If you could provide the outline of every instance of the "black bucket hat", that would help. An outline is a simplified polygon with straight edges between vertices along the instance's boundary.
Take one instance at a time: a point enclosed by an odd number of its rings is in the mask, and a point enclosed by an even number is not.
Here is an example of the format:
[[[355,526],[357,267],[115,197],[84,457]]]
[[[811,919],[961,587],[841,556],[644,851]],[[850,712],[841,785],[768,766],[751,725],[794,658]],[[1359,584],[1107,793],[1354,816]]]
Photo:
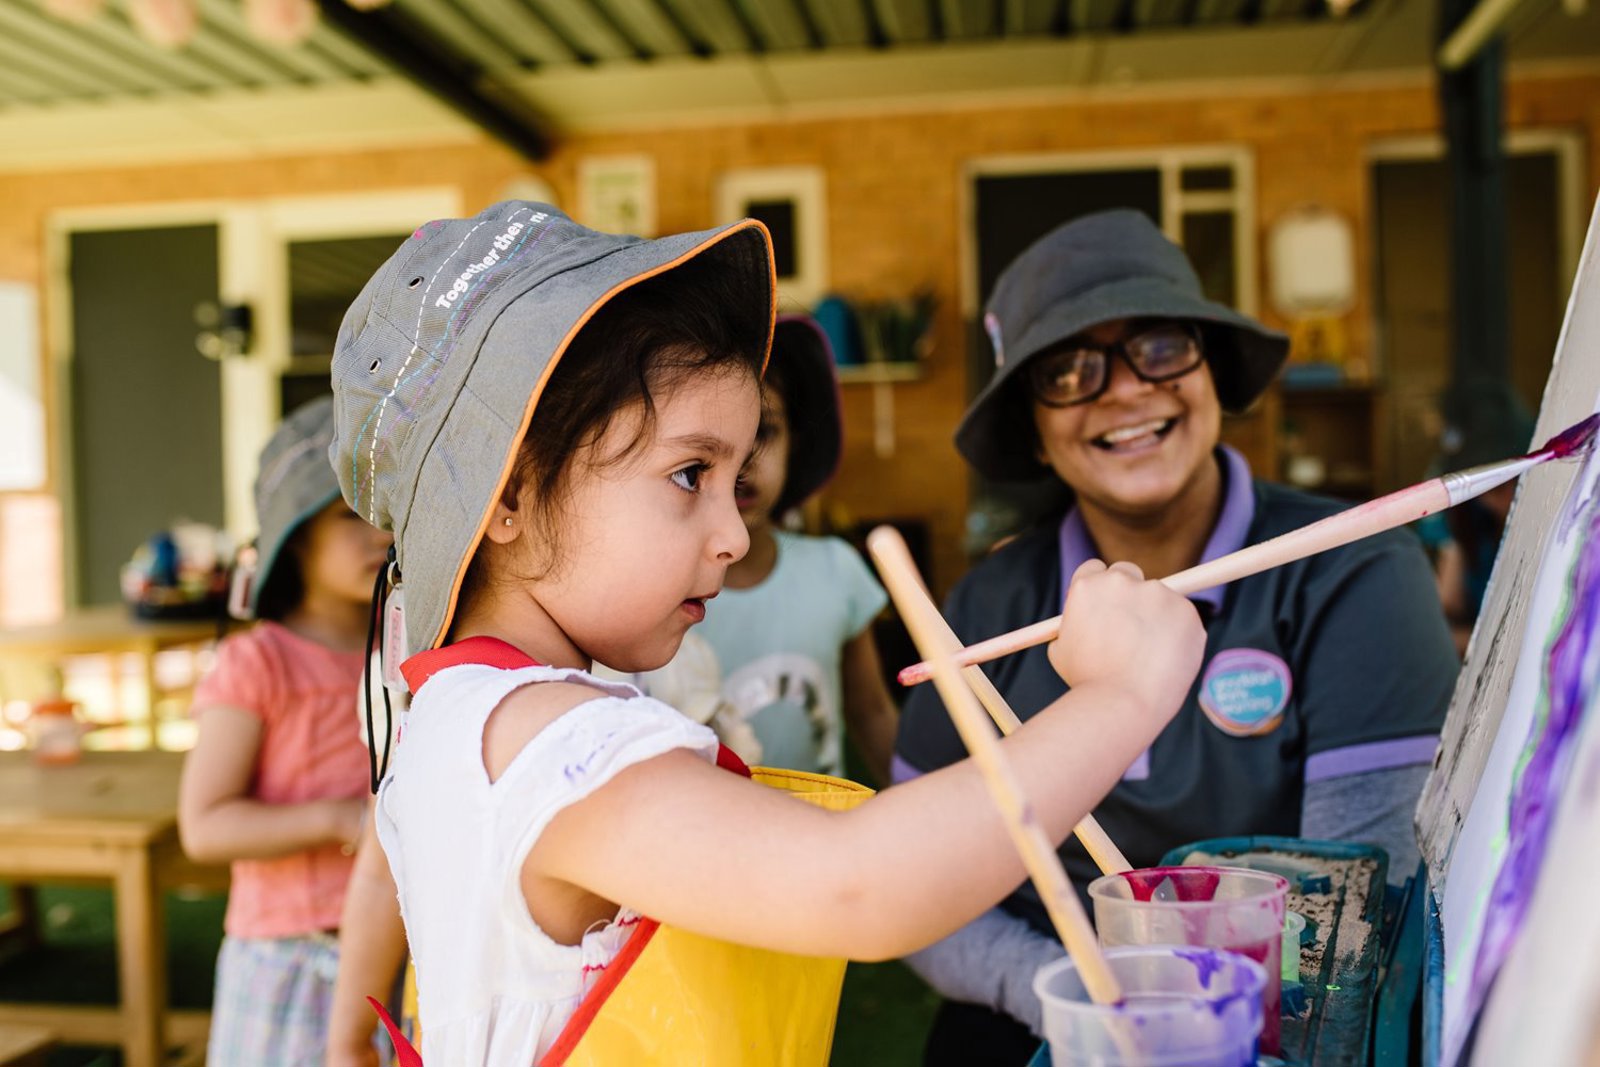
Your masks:
[[[804,315],[782,315],[776,321],[767,375],[782,399],[790,430],[790,447],[783,490],[773,507],[775,517],[798,506],[825,486],[838,470],[842,451],[841,402],[833,352],[825,334],[813,319]]]
[[[1030,424],[1010,401],[1013,376],[1032,356],[1102,322],[1130,318],[1169,318],[1196,322],[1202,330],[1205,350],[1222,407],[1229,412],[1242,412],[1261,395],[1288,356],[1288,338],[1207,297],[1186,255],[1140,211],[1122,209],[1091,214],[1062,225],[1030,246],[1000,275],[983,320],[994,350],[996,373],[965,414],[954,438],[959,451],[978,472],[996,481],[1036,480],[1044,471],[1036,457]]]

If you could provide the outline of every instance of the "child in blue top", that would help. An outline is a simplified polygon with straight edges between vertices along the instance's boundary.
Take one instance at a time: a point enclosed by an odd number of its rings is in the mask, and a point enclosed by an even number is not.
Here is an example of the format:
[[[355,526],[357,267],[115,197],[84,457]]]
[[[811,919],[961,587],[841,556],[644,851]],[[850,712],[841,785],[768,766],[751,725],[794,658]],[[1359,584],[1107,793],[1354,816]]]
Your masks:
[[[788,315],[777,320],[763,391],[756,452],[741,477],[736,501],[751,541],[748,553],[729,567],[724,590],[709,607],[698,632],[713,646],[724,672],[723,700],[747,726],[760,748],[749,752],[724,735],[723,739],[750,763],[843,776],[843,725],[875,778],[886,783],[897,723],[897,713],[885,685],[869,625],[886,604],[886,595],[857,552],[839,538],[807,536],[780,528],[782,518],[822,488],[836,471],[841,451],[840,407],[832,355],[824,335],[810,318]]]

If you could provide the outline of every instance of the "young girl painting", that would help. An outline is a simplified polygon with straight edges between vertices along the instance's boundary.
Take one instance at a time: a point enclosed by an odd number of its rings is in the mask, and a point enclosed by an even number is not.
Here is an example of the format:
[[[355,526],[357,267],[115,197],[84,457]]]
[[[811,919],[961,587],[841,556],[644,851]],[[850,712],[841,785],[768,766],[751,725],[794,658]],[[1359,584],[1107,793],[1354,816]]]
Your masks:
[[[396,531],[412,704],[374,813],[396,886],[417,974],[424,1060],[432,1067],[545,1063],[591,993],[613,980],[650,924],[779,953],[877,960],[899,956],[946,934],[994,904],[1024,876],[975,766],[958,764],[839,812],[805,804],[729,770],[712,732],[666,704],[588,673],[596,660],[626,673],[665,665],[750,544],[735,498],[739,474],[753,452],[760,411],[759,380],[773,328],[773,277],[769,239],[758,222],[649,241],[587,231],[550,206],[508,201],[471,218],[426,224],[376,273],[346,317],[333,363],[339,424],[332,455],[347,502],[369,522]],[[1192,605],[1128,568],[1089,563],[1076,575],[1052,660],[1073,689],[1002,743],[1044,829],[1060,841],[1174,713],[1196,674],[1204,634]],[[670,1025],[658,1055],[674,1061]],[[772,1054],[743,1062],[795,1062]]]

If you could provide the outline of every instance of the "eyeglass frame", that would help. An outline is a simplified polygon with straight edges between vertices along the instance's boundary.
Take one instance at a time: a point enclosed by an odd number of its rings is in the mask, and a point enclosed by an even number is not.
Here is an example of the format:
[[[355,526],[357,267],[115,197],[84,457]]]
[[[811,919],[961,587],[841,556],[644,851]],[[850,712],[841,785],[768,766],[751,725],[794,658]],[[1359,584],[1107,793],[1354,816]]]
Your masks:
[[[1206,357],[1203,333],[1197,324],[1184,320],[1162,320],[1140,329],[1117,341],[1102,345],[1067,340],[1051,346],[1031,357],[1022,369],[1026,377],[1027,393],[1032,400],[1047,407],[1059,409],[1089,403],[1101,397],[1109,387],[1112,377],[1110,363],[1111,356],[1120,357],[1140,381],[1153,384],[1176,380],[1198,369]],[[1043,360],[1050,355],[1066,350],[1098,352],[1106,361],[1104,377],[1096,389],[1083,397],[1066,401],[1049,400],[1042,395],[1036,380]],[[1180,370],[1152,378],[1143,372],[1128,353],[1128,344],[1156,331],[1175,327],[1188,335],[1195,352],[1194,362]]]

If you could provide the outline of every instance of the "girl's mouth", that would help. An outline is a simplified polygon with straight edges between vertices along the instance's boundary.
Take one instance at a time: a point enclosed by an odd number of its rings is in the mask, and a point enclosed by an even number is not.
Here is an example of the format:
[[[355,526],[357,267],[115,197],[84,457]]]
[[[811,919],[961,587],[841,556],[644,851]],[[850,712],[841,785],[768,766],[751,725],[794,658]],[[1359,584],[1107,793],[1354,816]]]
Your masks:
[[[1153,419],[1112,430],[1090,439],[1090,444],[1100,450],[1116,453],[1128,453],[1140,451],[1155,446],[1169,434],[1179,421],[1178,416],[1162,419]]]
[[[705,598],[691,598],[683,600],[680,607],[691,619],[695,624],[704,621],[706,611],[705,604]]]

